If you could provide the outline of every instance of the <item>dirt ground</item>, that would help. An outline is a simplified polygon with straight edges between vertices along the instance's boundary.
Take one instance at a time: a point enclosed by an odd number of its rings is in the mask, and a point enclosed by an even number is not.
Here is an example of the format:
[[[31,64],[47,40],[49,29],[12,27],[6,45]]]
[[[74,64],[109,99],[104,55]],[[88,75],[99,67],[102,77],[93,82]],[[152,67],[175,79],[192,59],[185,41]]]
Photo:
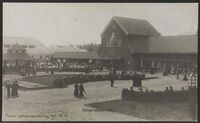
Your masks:
[[[57,121],[139,121],[150,120],[144,118],[137,115],[136,116],[132,116],[121,113],[110,111],[105,110],[101,110],[89,106],[85,106],[85,105],[93,103],[108,101],[117,100],[121,99],[121,92],[123,88],[130,88],[132,85],[132,81],[115,81],[114,87],[110,87],[110,81],[100,81],[102,82],[85,83],[84,85],[86,92],[86,98],[84,99],[75,98],[73,95],[74,89],[74,85],[70,85],[66,88],[60,89],[50,89],[30,91],[25,91],[19,90],[19,97],[15,98],[7,99],[6,94],[6,90],[3,86],[3,107],[2,120],[5,121],[46,121],[50,120]],[[188,88],[188,82],[180,80],[176,80],[176,76],[170,76],[164,77],[160,75],[156,75],[160,77],[158,79],[144,80],[143,82],[143,86],[147,87],[156,91],[160,90],[164,90],[166,86],[173,86],[174,90],[179,90],[183,87]],[[165,120],[169,117],[166,116],[163,120]]]
[[[189,103],[187,102],[181,102],[161,103],[138,102],[134,101],[120,100],[110,100],[112,101],[107,101],[103,102],[88,104],[86,105],[93,107],[103,110],[111,111],[116,112],[123,114],[125,114],[131,116],[135,116],[139,118],[156,121],[179,121],[190,121],[195,119],[191,116],[191,111],[189,108]]]

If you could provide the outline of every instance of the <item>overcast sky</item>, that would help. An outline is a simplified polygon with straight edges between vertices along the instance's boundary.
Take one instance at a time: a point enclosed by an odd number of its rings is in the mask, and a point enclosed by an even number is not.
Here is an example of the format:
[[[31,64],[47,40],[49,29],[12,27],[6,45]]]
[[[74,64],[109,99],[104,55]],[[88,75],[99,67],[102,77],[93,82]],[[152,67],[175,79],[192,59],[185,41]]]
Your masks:
[[[144,3],[3,3],[3,36],[23,36],[34,37],[38,39],[46,45],[65,44],[81,44],[93,42],[94,43],[100,43],[100,34],[103,30],[109,21],[113,16],[119,16],[132,18],[139,19],[145,19],[149,21],[162,35],[185,35],[196,34],[198,25],[198,3],[148,3],[150,4]]]

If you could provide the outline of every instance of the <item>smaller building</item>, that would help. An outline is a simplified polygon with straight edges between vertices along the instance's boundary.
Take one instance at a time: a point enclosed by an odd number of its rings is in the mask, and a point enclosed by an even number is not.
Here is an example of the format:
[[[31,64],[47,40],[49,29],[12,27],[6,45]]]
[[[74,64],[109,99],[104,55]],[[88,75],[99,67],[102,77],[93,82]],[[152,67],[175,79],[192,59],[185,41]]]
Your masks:
[[[24,48],[28,50],[30,49],[30,50],[35,48],[38,47],[42,46],[44,45],[40,42],[42,41],[37,40],[36,38],[30,37],[14,37],[4,36],[3,39],[3,48],[7,49],[10,48],[16,44],[16,43],[20,45]]]
[[[18,44],[13,45],[12,47],[8,49],[6,54],[3,55],[3,69],[4,73],[9,72],[21,72],[19,71],[23,68],[27,68],[33,61],[33,57],[32,57],[27,53],[25,48],[22,46]]]

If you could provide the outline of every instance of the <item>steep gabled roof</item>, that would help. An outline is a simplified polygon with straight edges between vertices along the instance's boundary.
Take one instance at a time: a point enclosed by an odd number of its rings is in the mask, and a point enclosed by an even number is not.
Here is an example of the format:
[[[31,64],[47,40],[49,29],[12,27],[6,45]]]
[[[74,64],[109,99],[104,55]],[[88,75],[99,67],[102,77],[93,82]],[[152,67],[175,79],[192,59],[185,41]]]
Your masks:
[[[148,46],[145,50],[144,48],[144,52],[153,53],[197,53],[198,51],[198,40],[196,35],[184,35],[180,36],[172,36],[154,37],[150,37],[148,41],[147,40]]]
[[[144,40],[144,44],[141,47],[139,52],[137,53],[153,53],[160,54],[164,53],[181,54],[197,54],[198,52],[198,39],[196,35],[182,35],[178,36],[169,36],[151,37],[147,38],[149,39]],[[134,41],[132,41],[128,42],[131,43],[133,42],[133,44],[130,44],[130,48],[132,48],[131,51],[134,51],[133,47],[131,47],[131,45],[134,45]]]
[[[127,35],[133,35],[150,36],[161,36],[161,34],[146,20],[138,19],[134,19],[122,17],[118,17],[114,16],[106,27],[102,33],[103,34],[108,27],[109,24],[113,22],[111,21],[115,21],[125,33]]]

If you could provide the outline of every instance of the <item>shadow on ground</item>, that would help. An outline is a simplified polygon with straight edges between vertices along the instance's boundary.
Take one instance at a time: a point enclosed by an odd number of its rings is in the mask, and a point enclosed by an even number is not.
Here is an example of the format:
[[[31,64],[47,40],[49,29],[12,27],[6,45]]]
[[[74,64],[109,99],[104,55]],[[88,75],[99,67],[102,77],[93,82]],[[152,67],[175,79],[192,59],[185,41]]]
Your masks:
[[[194,120],[191,115],[189,105],[187,102],[182,102],[164,103],[156,103],[138,102],[133,101],[117,100],[110,100],[112,101],[108,101],[95,103],[86,104],[86,106],[94,107],[95,108],[106,111],[110,111],[123,114],[140,118],[149,120],[164,121],[178,121],[176,120],[183,121],[189,121]]]

